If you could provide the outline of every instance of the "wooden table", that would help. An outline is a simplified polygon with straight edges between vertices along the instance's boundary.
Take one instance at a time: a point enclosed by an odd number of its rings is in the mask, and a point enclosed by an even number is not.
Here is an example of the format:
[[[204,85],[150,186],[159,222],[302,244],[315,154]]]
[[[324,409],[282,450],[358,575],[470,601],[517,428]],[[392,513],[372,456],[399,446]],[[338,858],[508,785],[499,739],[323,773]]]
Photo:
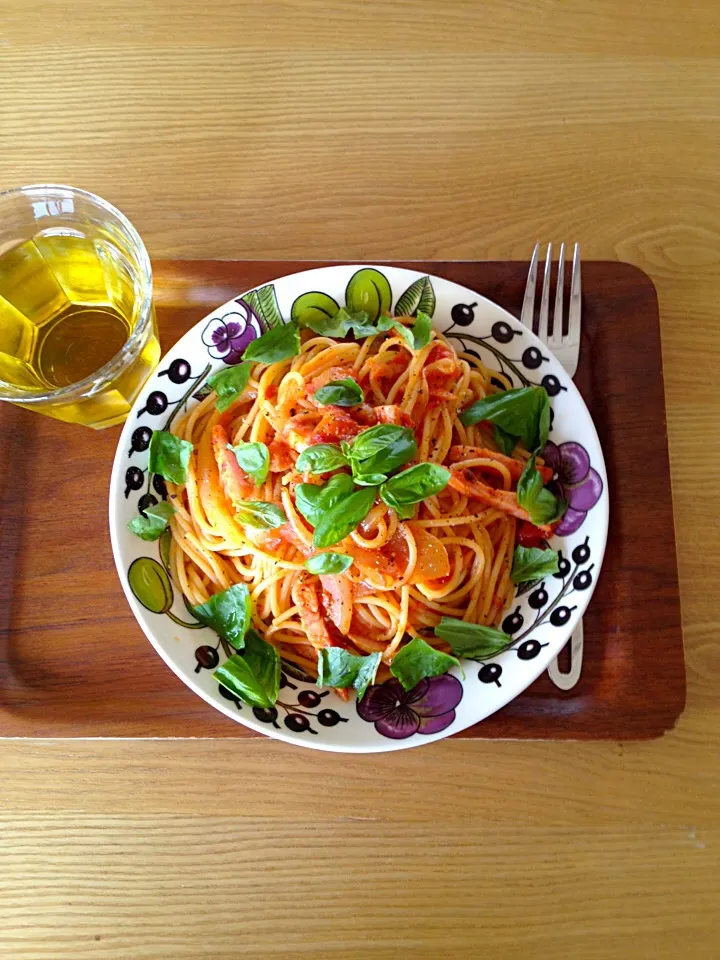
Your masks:
[[[616,0],[495,4],[455,0],[297,0],[293,2],[117,0],[0,0],[0,188],[35,181],[69,182],[104,195],[132,217],[154,257],[523,258],[536,240],[581,241],[585,258],[620,258],[646,269],[657,285],[660,301],[688,674],[688,708],[675,731],[660,741],[640,744],[449,742],[399,754],[354,758],[298,751],[271,741],[6,741],[0,744],[0,954],[10,960],[309,958],[553,958],[561,951],[572,959],[717,957],[720,932],[717,907],[720,828],[720,652],[717,608],[720,559],[717,355],[720,350],[720,8],[715,0],[637,4]]]

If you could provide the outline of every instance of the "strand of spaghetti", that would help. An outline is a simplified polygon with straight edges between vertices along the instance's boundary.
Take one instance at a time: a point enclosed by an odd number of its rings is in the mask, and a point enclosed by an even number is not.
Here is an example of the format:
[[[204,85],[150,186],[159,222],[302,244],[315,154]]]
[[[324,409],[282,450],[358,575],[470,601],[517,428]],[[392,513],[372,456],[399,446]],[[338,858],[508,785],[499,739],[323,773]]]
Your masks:
[[[219,584],[223,590],[231,585],[220,561],[213,551],[203,550],[202,546],[193,532],[186,533],[178,537],[173,529],[174,542],[182,552],[198,566],[213,582]]]
[[[307,549],[309,555],[313,550],[312,544],[313,534],[308,531],[300,517],[291,498],[289,491],[286,489],[282,491],[282,504],[289,522],[295,535],[297,536],[302,546]]]
[[[501,573],[509,577],[509,569],[502,551],[496,551],[486,591],[484,595],[484,601],[481,614],[485,622],[496,619],[500,615],[497,610],[493,611],[495,604],[495,594],[501,584]],[[514,518],[508,518],[506,529],[505,543],[509,543],[509,535],[514,539],[515,522]]]
[[[467,514],[458,516],[443,518],[435,518],[423,520],[416,520],[412,522],[417,526],[425,528],[451,526],[459,524],[469,524],[483,519],[485,514],[493,512],[491,508],[479,514]],[[500,515],[499,511],[496,511]]]
[[[385,643],[362,634],[359,634],[351,631],[348,635],[348,638],[361,653],[368,654],[376,652],[382,652],[385,648]]]
[[[401,595],[400,616],[398,620],[396,633],[381,658],[387,663],[391,662],[396,651],[408,628],[409,587],[406,585],[401,588]]]
[[[394,605],[390,614],[379,608],[378,604],[372,604],[365,608],[361,605],[357,605],[354,612],[358,626],[363,626],[366,634],[381,643],[386,644],[394,635],[397,628],[398,610]]]
[[[502,478],[502,489],[506,490],[510,490],[512,485],[512,478],[508,467],[500,461],[485,457],[477,457],[469,459],[454,462],[453,466],[458,468],[467,469],[475,467],[485,467],[492,470]]]
[[[361,346],[353,363],[353,369],[356,371],[362,371],[366,359],[375,342],[375,336],[370,336],[363,341]]]

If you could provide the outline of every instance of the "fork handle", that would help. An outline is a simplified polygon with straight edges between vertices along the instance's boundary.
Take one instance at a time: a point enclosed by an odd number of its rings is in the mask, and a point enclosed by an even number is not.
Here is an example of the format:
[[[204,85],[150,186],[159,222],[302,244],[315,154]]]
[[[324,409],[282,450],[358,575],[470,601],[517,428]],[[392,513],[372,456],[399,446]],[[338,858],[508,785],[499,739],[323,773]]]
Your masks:
[[[570,668],[567,672],[561,671],[557,658],[548,666],[548,674],[553,683],[560,689],[566,691],[572,689],[577,683],[581,675],[584,643],[583,623],[582,619],[578,624],[569,641],[570,655]]]

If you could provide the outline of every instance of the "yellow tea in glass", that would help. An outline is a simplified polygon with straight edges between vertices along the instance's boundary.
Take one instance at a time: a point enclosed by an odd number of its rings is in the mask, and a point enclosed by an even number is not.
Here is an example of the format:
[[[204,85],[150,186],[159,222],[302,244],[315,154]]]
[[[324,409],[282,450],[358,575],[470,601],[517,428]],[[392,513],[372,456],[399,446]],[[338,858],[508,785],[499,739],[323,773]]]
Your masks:
[[[88,192],[64,186],[36,185],[0,193],[0,398],[55,418],[99,429],[123,422],[145,381],[160,360],[160,350],[152,301],[152,275],[147,251],[131,223],[114,207]]]

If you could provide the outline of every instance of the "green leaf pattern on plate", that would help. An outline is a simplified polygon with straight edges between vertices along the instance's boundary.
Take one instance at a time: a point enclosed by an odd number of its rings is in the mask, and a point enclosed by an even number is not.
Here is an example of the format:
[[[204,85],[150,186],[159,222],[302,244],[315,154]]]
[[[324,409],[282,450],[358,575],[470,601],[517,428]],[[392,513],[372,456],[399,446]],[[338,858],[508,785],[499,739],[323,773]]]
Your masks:
[[[365,268],[355,273],[351,278],[346,289],[346,306],[349,312],[366,312],[370,321],[376,321],[381,315],[389,312],[392,301],[392,293],[390,285],[386,277],[376,269]]]
[[[267,329],[271,329],[283,323],[283,319],[280,312],[274,285],[270,284],[252,291],[245,295],[244,299],[248,303],[263,322]]]
[[[322,292],[309,292],[300,296],[293,302],[291,310],[291,319],[299,322],[301,326],[318,319],[332,319],[338,312],[340,307],[333,298]]]
[[[400,297],[395,306],[395,316],[417,316],[418,309],[432,317],[436,304],[436,299],[429,275],[413,282]]]
[[[167,615],[178,624],[193,629],[198,629],[204,627],[202,623],[182,621],[171,612],[174,596],[170,578],[164,567],[155,558],[141,557],[133,561],[128,570],[128,583],[133,594],[143,607],[153,613]]]

